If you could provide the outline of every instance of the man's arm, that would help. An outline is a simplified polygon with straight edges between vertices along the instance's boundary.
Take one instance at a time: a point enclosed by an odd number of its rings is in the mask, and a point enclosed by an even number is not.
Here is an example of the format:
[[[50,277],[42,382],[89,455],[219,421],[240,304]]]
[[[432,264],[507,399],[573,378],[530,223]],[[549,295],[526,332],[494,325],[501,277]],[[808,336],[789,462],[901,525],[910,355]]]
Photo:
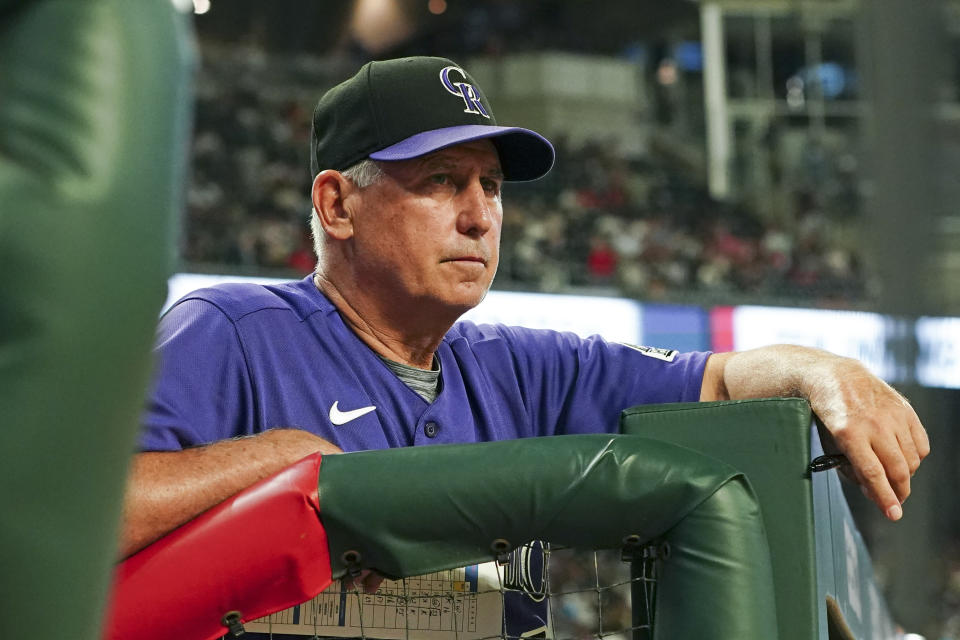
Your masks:
[[[132,464],[125,498],[120,550],[121,558],[132,554],[203,512],[258,481],[271,475],[314,452],[337,453],[341,451],[337,446],[308,432],[294,429],[275,429],[253,436],[223,441],[206,446],[173,452],[147,452],[136,455]]]
[[[910,478],[931,449],[926,433],[918,417],[906,399],[864,367],[860,362],[816,349],[787,345],[777,345],[736,353],[713,354],[707,361],[701,391],[701,401],[783,396],[806,398],[833,438],[838,448],[849,460],[854,475],[868,497],[876,503],[890,520],[898,520],[902,515],[901,505],[910,494]]]

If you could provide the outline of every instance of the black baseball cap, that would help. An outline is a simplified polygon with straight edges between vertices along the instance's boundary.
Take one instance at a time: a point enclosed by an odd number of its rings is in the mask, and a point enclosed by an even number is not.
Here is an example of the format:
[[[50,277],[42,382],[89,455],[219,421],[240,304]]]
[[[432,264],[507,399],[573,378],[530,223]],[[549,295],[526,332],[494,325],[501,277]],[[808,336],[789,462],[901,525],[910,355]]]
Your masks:
[[[326,168],[342,171],[367,158],[382,161],[394,161],[415,158],[443,148],[479,139],[490,139],[497,149],[505,179],[511,181],[533,180],[545,175],[553,165],[555,153],[552,145],[540,134],[524,128],[498,126],[489,103],[479,86],[463,68],[448,59],[436,57],[410,57],[367,63],[351,78],[331,89],[321,98],[314,112],[311,140],[311,169],[314,176]]]

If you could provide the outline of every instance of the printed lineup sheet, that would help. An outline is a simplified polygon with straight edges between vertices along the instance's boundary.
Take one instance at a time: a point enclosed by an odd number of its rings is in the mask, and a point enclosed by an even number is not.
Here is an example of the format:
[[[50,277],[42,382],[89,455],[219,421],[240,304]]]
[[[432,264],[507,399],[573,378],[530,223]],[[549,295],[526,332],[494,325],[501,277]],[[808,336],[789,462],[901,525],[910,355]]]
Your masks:
[[[488,563],[393,581],[385,579],[374,595],[344,589],[340,581],[334,581],[329,588],[312,600],[288,609],[245,624],[246,631],[262,633],[289,634],[314,637],[376,638],[386,640],[445,640],[455,637],[459,640],[474,640],[500,636],[502,631],[502,597],[496,563]]]

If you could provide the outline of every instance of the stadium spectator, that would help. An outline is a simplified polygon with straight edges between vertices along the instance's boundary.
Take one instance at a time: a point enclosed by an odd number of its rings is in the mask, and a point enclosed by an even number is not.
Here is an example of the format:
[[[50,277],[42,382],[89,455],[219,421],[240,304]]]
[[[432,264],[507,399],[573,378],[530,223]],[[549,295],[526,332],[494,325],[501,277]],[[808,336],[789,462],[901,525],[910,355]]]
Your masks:
[[[586,264],[590,279],[593,283],[602,285],[610,282],[615,274],[618,260],[618,255],[608,241],[603,236],[595,236],[591,243],[591,248],[587,258]]]

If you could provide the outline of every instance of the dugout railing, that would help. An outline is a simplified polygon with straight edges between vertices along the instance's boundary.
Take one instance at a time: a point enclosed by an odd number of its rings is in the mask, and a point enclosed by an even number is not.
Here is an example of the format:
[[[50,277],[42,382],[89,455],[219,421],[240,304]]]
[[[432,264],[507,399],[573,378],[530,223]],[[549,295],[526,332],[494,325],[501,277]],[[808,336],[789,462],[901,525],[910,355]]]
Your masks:
[[[899,637],[874,576],[871,559],[854,522],[835,469],[811,467],[810,462],[825,454],[807,401],[796,399],[764,399],[723,402],[640,406],[624,411],[621,418],[621,431],[668,441],[723,461],[745,473],[755,491],[761,507],[770,551],[780,640],[843,639],[883,640]]]
[[[207,639],[244,632],[243,625],[313,598],[338,579],[369,569],[400,581],[404,592],[391,597],[412,614],[424,596],[407,597],[405,578],[498,559],[531,540],[586,550],[613,549],[632,564],[633,617],[624,628],[596,630],[572,636],[662,638],[894,638],[892,625],[870,572],[870,562],[846,508],[835,471],[811,472],[807,469],[818,442],[807,403],[795,399],[637,407],[622,414],[622,435],[564,436],[468,445],[446,445],[310,457],[222,503],[119,565],[106,637]],[[431,600],[461,616],[467,592],[438,594]],[[466,638],[460,619],[447,634],[421,636]],[[552,604],[549,637],[564,637],[555,621]],[[598,578],[595,596],[602,609],[605,595]],[[374,601],[354,592],[357,608]],[[511,637],[506,625],[487,637]],[[341,586],[340,615],[350,605]],[[417,638],[408,629],[391,637]]]

